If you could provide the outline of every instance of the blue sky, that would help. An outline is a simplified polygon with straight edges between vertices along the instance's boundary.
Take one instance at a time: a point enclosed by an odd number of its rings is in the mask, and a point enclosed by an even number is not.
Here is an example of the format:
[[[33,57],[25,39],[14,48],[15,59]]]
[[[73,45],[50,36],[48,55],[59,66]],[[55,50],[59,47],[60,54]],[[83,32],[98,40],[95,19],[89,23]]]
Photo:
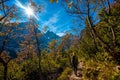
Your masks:
[[[66,12],[64,8],[62,7],[60,3],[55,3],[45,2],[45,9],[42,13],[41,12],[39,17],[40,21],[40,22],[42,25],[42,29],[44,26],[48,26],[48,30],[52,31],[59,35],[63,35],[65,32],[69,31],[70,33],[71,29],[70,27],[72,26],[71,21],[72,23],[72,16],[71,16],[67,13]]]
[[[48,0],[33,0],[36,4],[40,5],[40,4],[44,5],[44,10],[36,16],[40,19],[38,21],[40,25],[39,24],[39,28],[41,31],[45,31],[44,30],[45,27],[46,29],[55,33],[60,36],[66,35],[64,34],[67,32],[72,33],[74,34],[75,32],[73,31],[73,27],[77,26],[78,32],[79,30],[79,29],[83,29],[84,27],[85,26],[80,26],[80,27],[78,30],[78,23],[77,24],[72,22],[74,21],[72,20],[74,17],[69,15],[61,4],[61,2],[56,3],[52,3]],[[21,22],[22,21],[27,21],[27,19],[26,15],[23,10],[19,9],[20,16],[18,16],[22,18]],[[16,1],[14,0],[9,0],[9,1],[5,3],[10,6],[12,5],[15,5],[16,3]],[[28,0],[19,0],[22,4],[27,5]],[[110,0],[110,3],[113,3],[113,0]],[[81,22],[82,21],[78,21],[76,22]],[[63,0],[58,0],[61,1]],[[84,25],[83,23],[82,25]]]
[[[40,13],[38,15],[39,20],[37,21],[41,24],[40,25],[39,29],[42,30],[47,26],[47,30],[51,31],[55,33],[60,36],[66,35],[64,34],[67,32],[73,33],[71,32],[73,32],[71,28],[72,26],[72,18],[74,18],[67,13],[66,12],[65,10],[60,3],[61,2],[56,3],[52,3],[48,1],[50,0],[34,0],[34,2],[36,2],[38,4],[43,4],[44,6],[44,10]],[[27,20],[26,15],[22,13],[25,13],[20,9],[19,12],[23,14],[21,14],[21,17],[23,17],[22,21]],[[16,1],[15,0],[11,0],[8,2],[6,2],[6,4],[11,6],[12,4],[16,4]],[[27,0],[19,0],[22,4],[26,5],[27,4]]]

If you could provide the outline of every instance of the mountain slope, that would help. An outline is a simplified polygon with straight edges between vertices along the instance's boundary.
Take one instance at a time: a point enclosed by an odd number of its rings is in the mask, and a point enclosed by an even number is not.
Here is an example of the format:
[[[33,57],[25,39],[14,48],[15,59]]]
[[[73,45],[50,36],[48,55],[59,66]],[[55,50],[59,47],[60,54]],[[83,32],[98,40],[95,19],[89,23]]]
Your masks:
[[[15,57],[16,57],[16,54],[19,49],[20,51],[21,46],[20,48],[20,44],[24,42],[25,40],[25,36],[28,36],[32,34],[28,32],[30,31],[29,30],[28,27],[25,26],[29,23],[21,23],[16,26],[18,27],[13,26],[12,28],[11,26],[12,31],[13,32],[9,33],[8,32],[7,41],[4,47],[4,50],[9,52],[10,56]],[[40,48],[44,49],[45,48],[48,46],[49,42],[51,42],[54,38],[56,40],[60,40],[60,37],[58,36],[54,33],[50,31],[48,31],[37,38],[40,40],[38,41],[40,46]],[[0,51],[2,48],[3,42],[6,37],[4,36],[0,36],[0,41],[1,45],[0,46]],[[9,26],[8,26],[4,28],[2,28],[1,32],[6,33],[5,30],[7,30]],[[41,33],[42,32],[38,29],[35,30],[37,30],[37,34]],[[31,38],[33,42],[35,39],[35,38]]]

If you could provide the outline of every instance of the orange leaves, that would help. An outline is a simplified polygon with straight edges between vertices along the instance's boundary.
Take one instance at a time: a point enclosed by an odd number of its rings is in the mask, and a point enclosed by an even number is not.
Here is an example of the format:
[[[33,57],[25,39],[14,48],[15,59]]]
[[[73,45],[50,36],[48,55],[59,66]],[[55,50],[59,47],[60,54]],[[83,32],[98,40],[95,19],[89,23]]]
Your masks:
[[[73,3],[72,1],[68,3],[68,8],[71,8]]]
[[[49,1],[53,3],[54,1],[55,0],[51,0]]]
[[[55,2],[58,3],[58,0],[50,0],[51,3]]]
[[[0,36],[4,36],[4,33],[2,32],[0,32]]]

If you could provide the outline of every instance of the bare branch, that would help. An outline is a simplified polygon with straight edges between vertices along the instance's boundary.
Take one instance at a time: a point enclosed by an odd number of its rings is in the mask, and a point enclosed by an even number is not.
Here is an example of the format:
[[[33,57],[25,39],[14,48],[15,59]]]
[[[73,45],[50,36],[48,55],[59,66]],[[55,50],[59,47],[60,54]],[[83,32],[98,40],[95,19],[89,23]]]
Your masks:
[[[6,15],[4,15],[4,16],[0,18],[0,22],[1,21],[5,18],[10,14],[10,10],[14,7],[12,7],[8,9],[6,13]]]
[[[2,0],[0,3],[1,4],[8,1],[10,0],[3,0],[5,1]]]

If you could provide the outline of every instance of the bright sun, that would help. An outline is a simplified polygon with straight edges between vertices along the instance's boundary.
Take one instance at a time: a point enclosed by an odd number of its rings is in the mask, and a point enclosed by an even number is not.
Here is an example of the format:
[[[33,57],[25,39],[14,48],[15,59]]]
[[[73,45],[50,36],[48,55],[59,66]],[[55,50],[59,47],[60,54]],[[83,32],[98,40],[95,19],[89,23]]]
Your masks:
[[[27,15],[29,17],[34,15],[34,11],[29,7],[27,7],[26,9],[25,7],[25,12]]]
[[[22,9],[23,9],[28,18],[33,17],[38,20],[38,18],[35,14],[34,11],[30,6],[30,5],[25,6],[17,0],[16,1],[16,5]]]

